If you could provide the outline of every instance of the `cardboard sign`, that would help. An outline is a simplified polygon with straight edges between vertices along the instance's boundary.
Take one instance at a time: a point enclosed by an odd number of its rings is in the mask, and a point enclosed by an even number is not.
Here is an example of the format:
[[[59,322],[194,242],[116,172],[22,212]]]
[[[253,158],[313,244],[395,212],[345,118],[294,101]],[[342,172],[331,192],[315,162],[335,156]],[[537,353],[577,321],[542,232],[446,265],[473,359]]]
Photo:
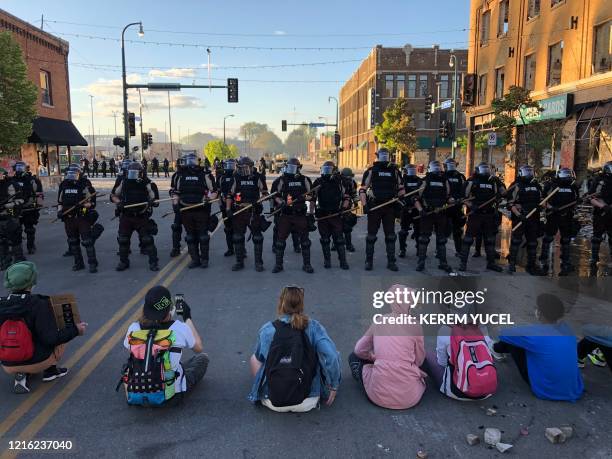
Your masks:
[[[81,322],[80,316],[75,298],[73,294],[58,294],[50,297],[58,329],[64,328],[70,324],[76,324]]]

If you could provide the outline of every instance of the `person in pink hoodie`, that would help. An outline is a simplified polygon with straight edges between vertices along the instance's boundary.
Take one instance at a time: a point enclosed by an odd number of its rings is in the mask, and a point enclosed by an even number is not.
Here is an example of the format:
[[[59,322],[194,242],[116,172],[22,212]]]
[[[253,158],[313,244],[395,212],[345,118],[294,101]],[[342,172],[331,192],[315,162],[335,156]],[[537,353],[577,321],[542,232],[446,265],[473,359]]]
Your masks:
[[[426,388],[425,378],[427,374],[420,369],[426,357],[424,344],[423,331],[420,325],[410,325],[372,324],[366,333],[356,344],[354,351],[349,357],[349,364],[354,378],[363,384],[366,395],[371,402],[379,406],[390,409],[407,409],[418,404]],[[394,303],[391,307],[392,312],[382,317],[399,316],[410,313],[412,304]],[[402,290],[408,287],[402,285],[393,285],[388,291],[394,292],[398,289]]]

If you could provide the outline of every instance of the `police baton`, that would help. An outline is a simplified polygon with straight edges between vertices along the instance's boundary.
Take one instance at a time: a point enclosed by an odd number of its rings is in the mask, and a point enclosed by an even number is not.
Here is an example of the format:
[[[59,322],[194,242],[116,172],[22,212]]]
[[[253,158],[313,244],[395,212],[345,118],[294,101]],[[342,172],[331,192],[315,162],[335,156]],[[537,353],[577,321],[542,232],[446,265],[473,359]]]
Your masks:
[[[425,188],[423,187],[422,187],[405,194],[400,197],[399,196],[392,199],[379,205],[378,205],[371,209],[368,209],[368,213],[386,206],[412,195],[417,193],[423,190]]]
[[[143,202],[134,204],[129,204],[131,205],[124,206],[124,209],[142,206],[148,205],[149,203],[149,201],[145,201],[147,202]],[[168,201],[173,199],[173,197],[169,197],[171,198],[158,199],[153,201],[153,203],[158,203]]]
[[[345,209],[341,211],[330,215],[315,219],[316,222],[321,221],[332,218],[338,216],[340,216],[344,214],[352,211],[357,209],[358,208],[356,205],[355,207],[351,207],[347,209]]]
[[[183,212],[189,210],[207,205],[216,202],[220,200],[220,198],[216,198],[212,200],[206,200],[203,202],[185,207],[179,209],[180,212]]]
[[[447,204],[438,208],[437,208],[432,211],[428,212],[423,216],[428,216],[433,214],[438,213],[453,207],[464,203],[470,201],[474,199],[472,196],[471,198],[467,198],[462,200],[460,200],[452,204]],[[417,220],[421,218],[422,216],[420,215],[415,217],[413,220]]]
[[[543,205],[558,192],[560,188],[556,187],[554,190],[539,203],[538,206],[533,209],[526,215],[525,220],[529,219],[537,210],[537,209]],[[511,230],[512,233],[522,225],[523,221],[519,221],[517,225],[514,226]]]
[[[63,217],[74,210],[82,204],[92,199],[92,198],[96,197],[96,198],[105,196],[106,194],[97,193],[97,192],[92,195],[85,198],[67,210],[62,213],[62,217]],[[55,219],[50,222],[54,223],[61,219],[59,218],[55,218]]]
[[[301,194],[296,198],[294,199],[298,199],[307,195],[313,192],[319,188],[321,187],[321,185],[317,185],[317,186]],[[266,215],[265,216],[266,219],[273,216],[281,211],[284,207],[279,207],[279,208],[272,212]],[[289,207],[293,206],[294,202],[293,200],[291,204],[287,204]]]

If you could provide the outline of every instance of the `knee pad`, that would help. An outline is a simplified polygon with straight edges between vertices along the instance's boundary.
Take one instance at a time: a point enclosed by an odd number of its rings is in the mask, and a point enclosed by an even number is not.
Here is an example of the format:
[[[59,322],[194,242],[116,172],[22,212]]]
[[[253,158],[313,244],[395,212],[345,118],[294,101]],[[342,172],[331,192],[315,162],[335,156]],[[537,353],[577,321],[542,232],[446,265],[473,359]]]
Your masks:
[[[286,241],[278,240],[277,240],[274,245],[275,245],[275,248],[281,250],[285,250],[286,246]]]
[[[374,235],[368,234],[366,237],[366,242],[369,243],[374,243],[378,240],[377,239],[376,235]]]
[[[146,247],[154,244],[154,240],[152,236],[148,234],[142,236],[141,242],[144,247]]]
[[[252,238],[254,244],[259,244],[263,243],[264,239],[263,234],[259,232],[255,233],[253,233]]]
[[[24,231],[27,235],[32,235],[36,233],[36,230],[34,226],[28,225],[29,226],[25,226]]]
[[[188,245],[190,244],[194,244],[197,242],[197,238],[191,233],[187,233],[185,237],[185,241]]]
[[[345,243],[345,239],[343,234],[337,234],[339,235],[334,235],[334,237],[333,238],[336,245],[344,245]]]
[[[239,244],[243,243],[245,238],[245,234],[243,233],[234,233],[233,236],[233,243],[237,243]]]
[[[543,238],[543,243],[545,243],[549,244],[553,242],[554,238],[554,236],[546,234]]]
[[[446,245],[448,238],[445,236],[444,236],[440,238],[436,237],[436,245]]]
[[[128,236],[123,235],[119,235],[117,239],[119,245],[129,245],[130,243],[130,237]]]
[[[311,243],[310,239],[306,236],[306,237],[301,239],[300,242],[301,246],[303,249],[307,249],[311,247]]]
[[[69,246],[78,245],[79,245],[79,240],[78,238],[70,237],[72,238],[68,238],[67,241]]]
[[[474,241],[474,240],[473,236],[467,235],[466,235],[463,240],[463,243],[467,245],[472,245]]]
[[[533,250],[537,249],[538,243],[537,245],[537,241],[531,241],[527,242],[527,246],[526,244],[528,251],[529,249]]]
[[[394,233],[385,236],[385,242],[388,243],[393,243],[396,241],[397,237],[398,236]]]
[[[210,237],[208,233],[206,232],[199,234],[199,240],[201,244],[208,244],[210,240]]]
[[[88,237],[81,240],[81,242],[82,246],[88,248],[86,247],[90,247],[94,246],[94,241],[92,238]]]
[[[418,239],[418,243],[421,244],[425,244],[425,245],[429,244],[430,240],[430,237],[427,235],[419,235]]]
[[[522,242],[522,237],[518,237],[514,236],[511,239],[511,244],[514,245],[520,245]]]
[[[329,237],[327,238],[321,238],[320,241],[321,244],[326,245],[330,244],[331,240]]]

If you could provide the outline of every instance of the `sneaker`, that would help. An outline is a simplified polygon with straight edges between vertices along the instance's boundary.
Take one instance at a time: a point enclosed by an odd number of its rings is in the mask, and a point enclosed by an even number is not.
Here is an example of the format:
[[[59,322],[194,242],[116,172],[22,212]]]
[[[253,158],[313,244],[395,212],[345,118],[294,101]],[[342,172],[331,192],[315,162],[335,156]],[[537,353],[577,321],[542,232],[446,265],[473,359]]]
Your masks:
[[[578,367],[582,369],[585,368],[586,362],[586,358],[581,358],[583,359],[578,358]]]
[[[595,349],[592,353],[588,355],[588,357],[592,364],[599,367],[605,367],[607,363],[605,358],[601,350],[598,348],[599,349]]]
[[[55,366],[51,366],[43,372],[42,382],[49,382],[61,377],[65,376],[68,372],[68,368],[60,368]]]
[[[16,375],[15,373],[14,384],[14,393],[19,394],[25,394],[30,392],[30,390],[28,386],[27,385],[27,374],[23,373],[17,373]]]

